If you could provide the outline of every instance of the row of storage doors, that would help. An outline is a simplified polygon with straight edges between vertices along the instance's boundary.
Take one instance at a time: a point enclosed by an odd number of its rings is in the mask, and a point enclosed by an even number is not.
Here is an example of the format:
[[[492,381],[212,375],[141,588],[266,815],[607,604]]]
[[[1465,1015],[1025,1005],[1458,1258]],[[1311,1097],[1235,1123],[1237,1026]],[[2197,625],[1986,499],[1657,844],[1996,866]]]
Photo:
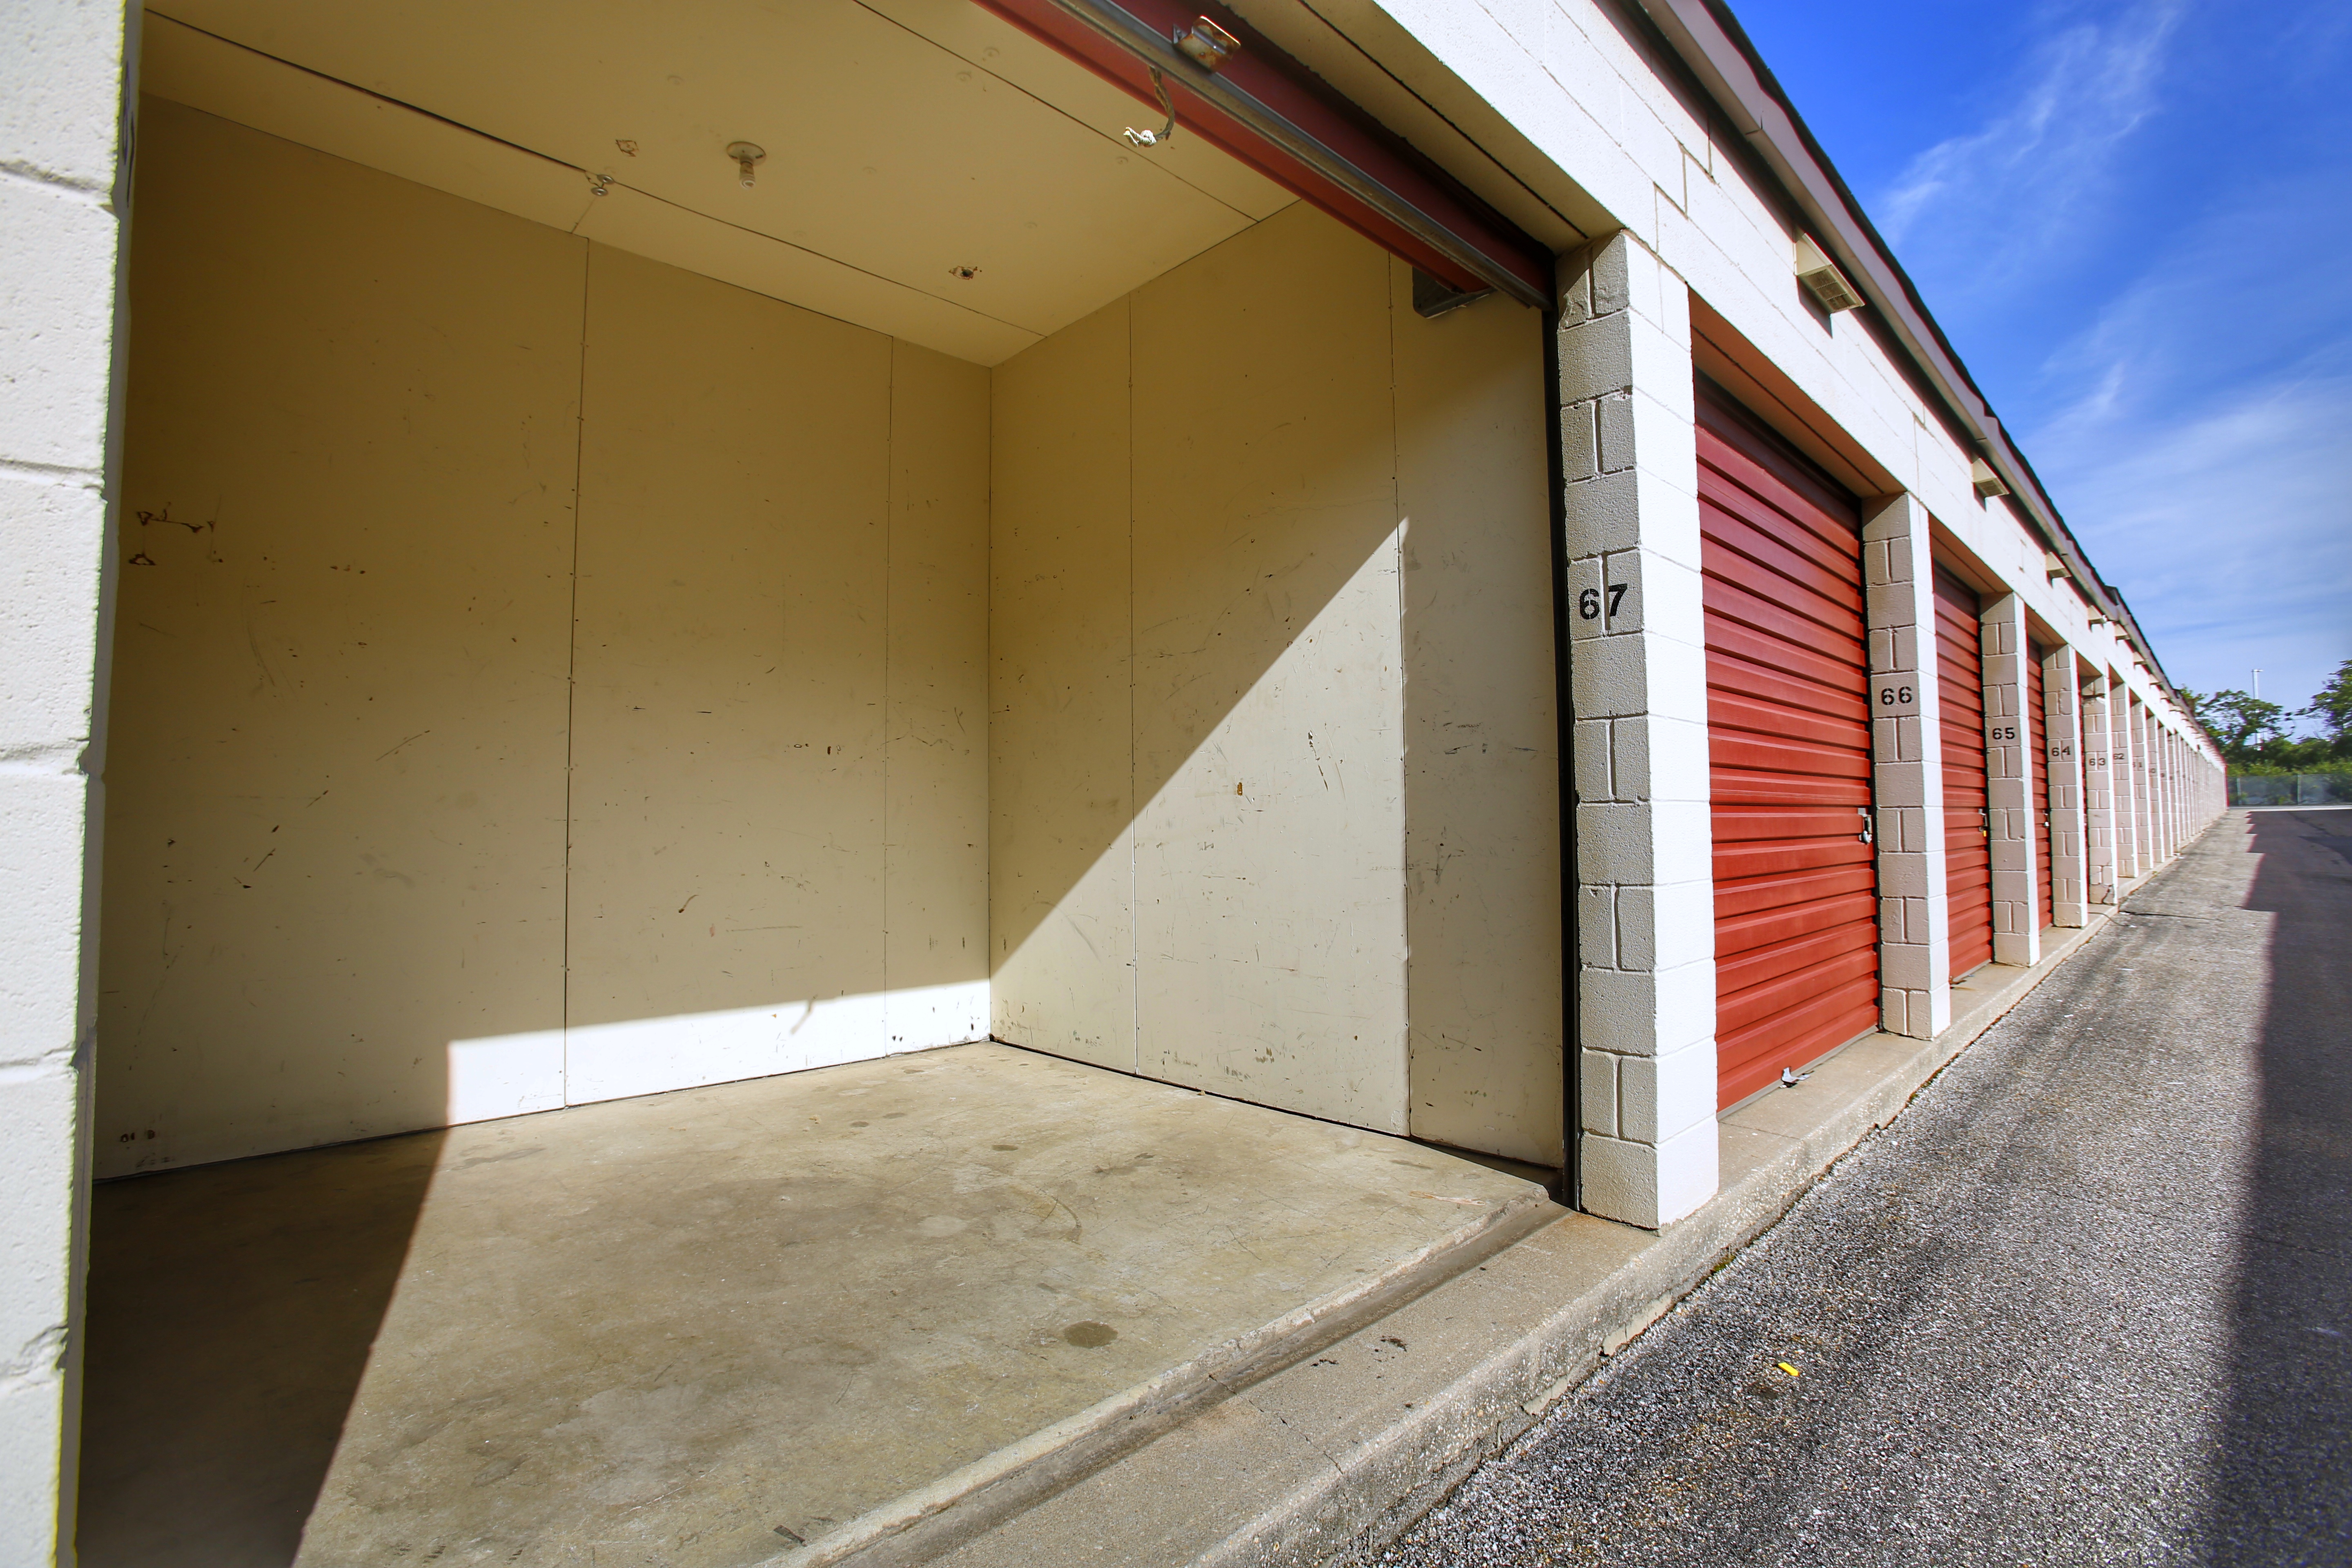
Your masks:
[[[1878,907],[1873,827],[1868,646],[1858,503],[1723,398],[1703,394],[1699,403],[1698,446],[1714,847],[1719,1104],[1736,1102],[1878,1025]],[[1935,586],[1952,976],[1957,980],[1992,959],[1994,927],[1979,596],[1960,578],[1939,567]],[[2046,739],[2038,649],[2032,651],[2029,696],[2041,924],[2052,921]]]

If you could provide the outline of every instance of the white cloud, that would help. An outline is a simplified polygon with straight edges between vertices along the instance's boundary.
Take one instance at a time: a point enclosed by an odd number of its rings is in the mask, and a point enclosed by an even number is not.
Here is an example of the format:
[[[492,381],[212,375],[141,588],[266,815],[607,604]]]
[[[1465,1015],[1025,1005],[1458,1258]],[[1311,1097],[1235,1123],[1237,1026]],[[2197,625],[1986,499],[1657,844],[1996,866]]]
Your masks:
[[[2338,259],[2352,241],[2352,212],[2340,198],[2343,169],[2331,163],[2246,182],[2140,259],[2141,275],[2044,359],[2042,392],[2065,400],[2022,440],[2053,495],[2104,573],[2125,593],[2170,674],[2192,689],[2245,688],[2251,668],[2263,668],[2265,694],[2299,703],[2352,649],[2352,279]]]
[[[2352,374],[2294,374],[2254,383],[2170,418],[2131,416],[2088,400],[2032,440],[2046,480],[2100,569],[2124,593],[2174,679],[2193,689],[2245,688],[2249,668],[2263,668],[2265,695],[2300,703],[2352,647]]]
[[[2183,10],[2179,0],[2159,0],[2104,25],[2080,22],[2047,36],[2005,91],[2006,105],[1976,132],[1946,140],[1917,155],[1876,208],[1887,237],[1922,262],[1921,273],[1937,277],[1944,290],[1982,291],[2009,284],[2041,257],[2096,219],[2118,147],[2156,108],[2167,46]]]

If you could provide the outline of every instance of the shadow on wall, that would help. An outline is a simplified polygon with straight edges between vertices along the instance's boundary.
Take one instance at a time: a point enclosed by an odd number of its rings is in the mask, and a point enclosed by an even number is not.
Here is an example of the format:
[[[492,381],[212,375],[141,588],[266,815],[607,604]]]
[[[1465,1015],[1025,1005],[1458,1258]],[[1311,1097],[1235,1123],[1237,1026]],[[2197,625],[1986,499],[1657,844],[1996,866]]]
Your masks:
[[[1538,321],[1497,302],[1431,321],[1412,314],[1409,269],[1301,203],[1000,365],[995,376],[990,740],[992,1027],[998,1038],[1264,1104],[1549,1164],[1559,1162],[1558,803]]]
[[[2346,1024],[2352,1008],[2352,810],[2298,812],[2282,809],[2251,814],[2252,845],[2261,858],[2246,907],[2277,915],[2270,949],[2271,981],[2261,1039],[2260,1138],[2245,1206],[2229,1407],[2221,1425],[2209,1538],[2210,1561],[2217,1565],[2320,1561],[2307,1554],[2314,1542],[2352,1540],[2352,1493],[2345,1468],[2352,1448],[2352,1058]]]
[[[179,1568],[263,1568],[293,1561],[395,1285],[445,1139],[437,1131],[100,1184],[92,1197],[78,1559],[87,1568],[170,1563]]]

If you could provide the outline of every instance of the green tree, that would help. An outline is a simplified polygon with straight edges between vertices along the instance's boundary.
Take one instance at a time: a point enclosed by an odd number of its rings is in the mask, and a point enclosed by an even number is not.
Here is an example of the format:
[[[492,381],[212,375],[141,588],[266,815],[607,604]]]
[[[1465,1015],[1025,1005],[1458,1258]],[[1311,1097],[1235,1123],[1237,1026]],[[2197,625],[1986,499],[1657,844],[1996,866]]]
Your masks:
[[[2347,659],[2338,667],[2333,678],[2314,697],[2310,705],[2297,711],[2296,716],[2314,718],[2326,729],[2335,755],[2352,756],[2352,659]]]
[[[2260,760],[2265,740],[2283,737],[2288,710],[2281,704],[2263,700],[2242,691],[2229,689],[2208,694],[2185,691],[2198,721],[2210,734],[2229,763],[2242,766]]]

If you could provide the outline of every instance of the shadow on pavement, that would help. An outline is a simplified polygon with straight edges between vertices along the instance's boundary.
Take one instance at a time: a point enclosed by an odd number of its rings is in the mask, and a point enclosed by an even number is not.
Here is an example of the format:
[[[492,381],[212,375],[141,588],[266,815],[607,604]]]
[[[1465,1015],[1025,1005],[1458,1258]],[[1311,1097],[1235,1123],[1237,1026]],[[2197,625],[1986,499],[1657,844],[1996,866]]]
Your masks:
[[[2261,1133],[2244,1207],[2229,1405],[2221,1424],[2208,1539],[2215,1564],[2346,1563],[2352,1560],[2352,811],[2275,811],[2252,814],[2249,847],[2261,858],[2245,907],[2277,916],[2270,947],[2270,985],[2261,1037]]]
[[[294,1562],[398,1278],[445,1137],[439,1131],[111,1181],[93,1191],[78,1548],[82,1568],[273,1568]]]

